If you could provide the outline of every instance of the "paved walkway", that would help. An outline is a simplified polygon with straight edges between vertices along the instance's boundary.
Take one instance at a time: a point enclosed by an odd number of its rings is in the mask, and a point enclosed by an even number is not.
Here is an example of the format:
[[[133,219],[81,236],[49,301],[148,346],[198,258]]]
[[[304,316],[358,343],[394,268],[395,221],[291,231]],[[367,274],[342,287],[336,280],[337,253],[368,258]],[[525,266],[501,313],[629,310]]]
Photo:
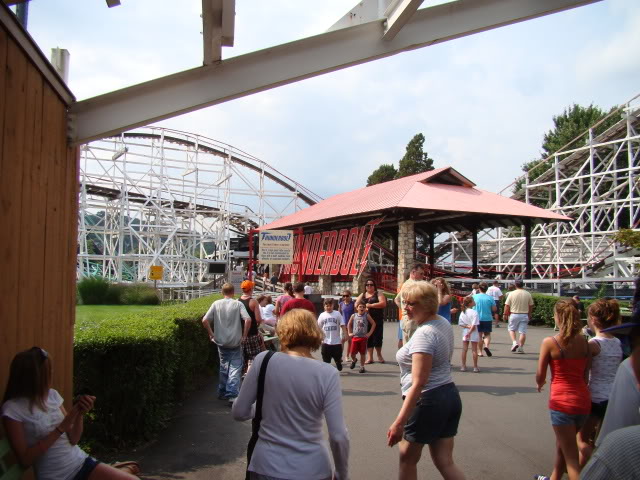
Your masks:
[[[540,341],[552,331],[546,328],[530,328],[526,355],[511,354],[507,328],[494,330],[493,358],[480,358],[481,373],[459,372],[460,358],[460,329],[456,327],[456,350],[454,354],[454,380],[462,393],[463,413],[454,451],[455,459],[469,479],[530,479],[536,473],[550,473],[553,461],[555,439],[549,422],[547,408],[548,388],[541,395],[536,391],[534,378]],[[120,457],[139,461],[147,479],[241,479],[244,473],[246,444],[250,435],[250,422],[239,423],[233,420],[226,405],[215,398],[214,379],[211,385],[193,394],[177,412],[167,429],[152,443],[139,450]],[[395,363],[397,324],[386,323],[385,328],[385,344],[383,350],[387,364],[368,365],[368,373],[360,374],[347,368],[342,374],[345,416],[351,438],[350,473],[352,479],[392,479],[397,477],[398,451],[386,446],[386,431],[398,412],[400,405],[398,368]],[[419,467],[419,479],[440,478],[426,451]]]

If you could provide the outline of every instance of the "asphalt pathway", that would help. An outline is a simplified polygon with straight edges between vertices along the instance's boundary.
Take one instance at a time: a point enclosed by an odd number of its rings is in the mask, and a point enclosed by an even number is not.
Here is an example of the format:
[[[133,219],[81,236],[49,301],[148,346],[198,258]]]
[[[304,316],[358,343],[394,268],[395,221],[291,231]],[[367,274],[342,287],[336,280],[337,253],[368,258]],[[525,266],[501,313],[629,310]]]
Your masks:
[[[534,474],[550,473],[553,464],[555,439],[549,421],[547,408],[548,388],[541,394],[536,391],[535,375],[539,346],[543,338],[553,333],[550,329],[530,326],[525,355],[511,354],[507,328],[494,329],[492,346],[493,358],[480,357],[480,373],[460,372],[461,329],[456,327],[456,348],[453,359],[454,379],[462,395],[463,411],[454,452],[454,459],[469,479],[531,479]],[[226,404],[216,399],[215,378],[211,384],[193,394],[176,413],[166,430],[153,442],[136,451],[121,453],[122,459],[139,460],[146,479],[244,479],[246,445],[250,435],[250,422],[234,422]],[[347,368],[341,373],[345,416],[351,439],[350,474],[352,479],[397,479],[398,449],[386,447],[386,431],[400,408],[399,371],[395,361],[397,324],[386,323],[383,353],[386,363],[367,365],[367,373],[361,374]],[[425,448],[419,467],[419,479],[440,478]],[[469,354],[467,366],[473,365]]]

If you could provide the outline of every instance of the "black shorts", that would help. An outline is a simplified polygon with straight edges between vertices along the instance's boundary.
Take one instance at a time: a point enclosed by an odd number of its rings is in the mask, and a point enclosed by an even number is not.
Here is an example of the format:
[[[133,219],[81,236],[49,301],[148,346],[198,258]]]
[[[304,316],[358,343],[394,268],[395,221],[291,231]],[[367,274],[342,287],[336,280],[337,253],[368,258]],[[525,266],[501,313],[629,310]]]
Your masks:
[[[376,328],[372,335],[369,338],[367,342],[367,348],[382,347],[383,342],[383,338],[384,324],[382,320],[378,321],[380,322],[376,321]]]
[[[404,428],[404,439],[410,442],[424,444],[429,444],[439,439],[453,437],[457,434],[458,426],[462,410],[462,404],[458,390],[453,382],[422,393],[412,414]]]
[[[600,419],[604,419],[608,404],[608,400],[605,401],[597,403],[591,403],[591,411],[590,415],[594,416]]]
[[[492,321],[480,321],[478,327],[478,332],[483,333],[491,333],[492,331]]]
[[[321,347],[321,352],[322,358],[325,363],[331,363],[332,358],[337,365],[341,364],[342,354],[342,344],[331,345],[323,343]]]

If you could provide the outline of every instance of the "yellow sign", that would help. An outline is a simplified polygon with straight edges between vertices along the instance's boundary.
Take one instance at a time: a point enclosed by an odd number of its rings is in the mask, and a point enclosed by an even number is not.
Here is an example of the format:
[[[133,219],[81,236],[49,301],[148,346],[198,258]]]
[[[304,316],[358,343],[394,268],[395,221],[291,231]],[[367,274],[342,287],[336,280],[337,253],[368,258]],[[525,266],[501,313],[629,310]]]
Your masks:
[[[150,269],[149,279],[154,280],[162,280],[163,274],[163,267],[161,266],[151,266]]]

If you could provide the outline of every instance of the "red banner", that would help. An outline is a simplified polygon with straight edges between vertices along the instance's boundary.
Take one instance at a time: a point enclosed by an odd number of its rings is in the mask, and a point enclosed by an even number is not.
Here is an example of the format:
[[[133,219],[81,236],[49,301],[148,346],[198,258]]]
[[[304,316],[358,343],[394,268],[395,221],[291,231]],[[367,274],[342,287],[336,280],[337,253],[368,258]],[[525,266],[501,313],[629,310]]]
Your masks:
[[[365,226],[348,229],[332,230],[319,233],[295,235],[294,242],[293,264],[284,266],[284,274],[325,275],[349,275],[356,276],[361,274],[367,264],[367,257],[371,247],[373,230],[383,219],[379,218],[368,222]]]

